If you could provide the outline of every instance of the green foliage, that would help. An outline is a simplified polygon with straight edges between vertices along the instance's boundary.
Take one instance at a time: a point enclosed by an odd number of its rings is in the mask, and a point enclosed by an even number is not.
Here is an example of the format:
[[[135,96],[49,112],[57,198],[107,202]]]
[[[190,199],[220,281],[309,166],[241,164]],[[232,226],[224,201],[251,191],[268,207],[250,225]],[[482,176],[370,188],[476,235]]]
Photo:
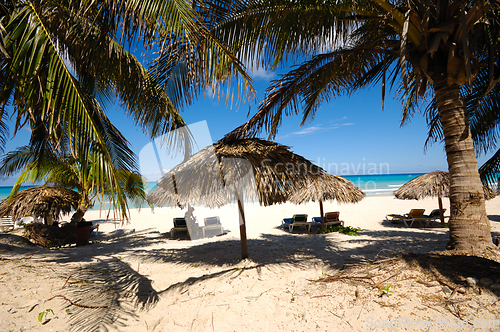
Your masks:
[[[355,227],[338,225],[334,225],[324,230],[320,230],[319,229],[318,234],[324,234],[332,232],[337,232],[353,236],[357,236],[359,231],[361,231],[361,228]]]
[[[380,296],[386,295],[388,296],[391,294],[389,293],[394,293],[394,292],[390,290],[391,285],[388,284],[385,288],[381,290],[381,294]]]
[[[126,217],[127,199],[140,204],[144,202],[146,197],[145,182],[138,172],[133,171],[129,168],[119,168],[121,167],[130,167],[119,161],[114,162],[108,169],[112,176],[107,175],[101,172],[101,162],[98,154],[85,155],[85,159],[76,159],[73,155],[56,153],[46,153],[42,160],[37,159],[37,152],[26,146],[6,154],[0,163],[0,174],[9,173],[14,169],[21,169],[22,172],[13,188],[11,195],[15,194],[22,184],[28,182],[43,182],[72,190],[76,189],[80,195],[79,210],[84,213],[93,203],[95,199],[101,201],[109,201],[116,212],[120,212],[122,217]]]
[[[53,310],[49,308],[50,309],[46,309],[46,310],[39,313],[38,318],[39,322],[43,322],[42,321],[44,317],[45,315],[45,317],[50,313],[54,314]]]
[[[120,6],[105,1],[77,2],[52,2],[11,1],[1,4],[0,17],[0,153],[9,137],[8,119],[13,119],[14,135],[24,127],[32,130],[29,144],[3,157],[0,175],[7,176],[20,174],[14,194],[22,183],[48,182],[78,190],[82,195],[82,205],[89,205],[93,196],[99,195],[100,201],[109,200],[123,218],[127,217],[127,199],[144,198],[143,187],[135,185],[141,180],[135,155],[126,139],[107,117],[106,112],[116,96],[128,115],[153,137],[171,132],[186,125],[178,111],[185,103],[190,103],[196,91],[205,91],[205,85],[228,77],[243,77],[250,89],[250,79],[240,63],[226,46],[214,39],[191,6],[181,1],[181,7],[164,3],[158,6],[152,5],[150,1],[142,1]],[[162,52],[156,62],[164,65],[150,71],[122,45],[132,45],[138,43],[151,47],[157,43],[170,50]],[[184,142],[190,148],[191,135],[174,132],[168,139],[169,144],[179,149]],[[210,53],[210,57],[190,58],[190,65],[186,67],[186,56]]]

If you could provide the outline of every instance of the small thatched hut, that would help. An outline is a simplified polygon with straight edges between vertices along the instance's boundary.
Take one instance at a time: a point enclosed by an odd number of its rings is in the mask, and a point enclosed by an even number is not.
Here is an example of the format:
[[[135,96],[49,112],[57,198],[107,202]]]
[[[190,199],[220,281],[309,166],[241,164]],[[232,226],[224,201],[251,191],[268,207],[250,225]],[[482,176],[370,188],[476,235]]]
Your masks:
[[[27,215],[43,217],[45,224],[51,224],[53,220],[58,220],[60,213],[66,214],[70,213],[72,209],[76,209],[80,199],[80,194],[72,190],[67,189],[55,186],[43,185],[22,190],[10,198],[4,199],[0,204],[0,216],[11,216],[13,220],[17,220]]]

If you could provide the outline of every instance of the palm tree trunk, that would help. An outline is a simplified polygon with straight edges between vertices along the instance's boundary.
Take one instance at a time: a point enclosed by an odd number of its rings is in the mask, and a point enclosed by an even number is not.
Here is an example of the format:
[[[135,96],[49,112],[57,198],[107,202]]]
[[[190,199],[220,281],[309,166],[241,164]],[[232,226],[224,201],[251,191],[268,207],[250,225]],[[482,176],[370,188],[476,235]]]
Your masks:
[[[434,78],[434,89],[440,118],[443,130],[450,177],[450,192],[448,193],[450,201],[450,218],[449,222],[450,238],[447,248],[466,251],[472,254],[477,253],[488,247],[492,246],[490,224],[486,214],[484,194],[479,176],[476,158],[467,115],[459,86],[455,84],[448,87],[445,75]]]
[[[71,220],[72,223],[77,223],[83,220],[83,218],[87,210],[87,205],[85,204],[80,204],[78,207],[77,211],[72,215]]]

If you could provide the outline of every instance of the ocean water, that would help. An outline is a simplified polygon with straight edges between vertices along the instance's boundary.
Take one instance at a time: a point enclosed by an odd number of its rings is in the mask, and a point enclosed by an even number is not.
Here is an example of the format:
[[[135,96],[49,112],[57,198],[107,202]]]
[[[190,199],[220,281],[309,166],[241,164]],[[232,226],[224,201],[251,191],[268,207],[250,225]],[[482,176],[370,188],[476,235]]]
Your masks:
[[[399,174],[377,175],[345,175],[344,177],[348,179],[365,192],[367,196],[389,196],[393,195],[393,191],[397,190],[402,185],[412,179],[423,174],[421,173],[411,173],[407,174]],[[0,201],[8,197],[12,188],[9,186],[0,186]],[[147,192],[156,188],[156,182],[151,182],[147,183]],[[99,209],[99,205],[97,203],[94,209]],[[26,186],[21,188],[24,189],[32,186]],[[144,203],[142,207],[146,206]]]
[[[0,186],[0,201],[5,199],[8,198],[12,189],[12,186]],[[21,188],[20,190],[26,189],[35,186],[21,186]]]
[[[424,174],[425,173],[410,173],[406,174],[399,174],[377,175],[349,175],[343,176],[348,179],[365,192],[367,196],[392,196],[394,191],[398,189],[402,185],[414,178]]]

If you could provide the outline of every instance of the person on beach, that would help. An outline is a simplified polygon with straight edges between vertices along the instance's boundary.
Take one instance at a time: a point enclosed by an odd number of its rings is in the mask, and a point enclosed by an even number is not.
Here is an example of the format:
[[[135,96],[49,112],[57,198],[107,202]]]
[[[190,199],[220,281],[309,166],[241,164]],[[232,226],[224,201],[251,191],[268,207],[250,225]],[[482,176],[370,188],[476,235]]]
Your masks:
[[[184,216],[185,220],[190,232],[191,238],[192,239],[194,239],[198,237],[199,229],[199,225],[198,225],[196,216],[194,216],[194,207],[193,207],[189,204],[188,203],[188,208]]]
[[[191,206],[188,203],[188,208],[184,216],[185,220],[189,223],[193,222],[193,223],[197,221],[197,220],[193,213],[195,209]]]

